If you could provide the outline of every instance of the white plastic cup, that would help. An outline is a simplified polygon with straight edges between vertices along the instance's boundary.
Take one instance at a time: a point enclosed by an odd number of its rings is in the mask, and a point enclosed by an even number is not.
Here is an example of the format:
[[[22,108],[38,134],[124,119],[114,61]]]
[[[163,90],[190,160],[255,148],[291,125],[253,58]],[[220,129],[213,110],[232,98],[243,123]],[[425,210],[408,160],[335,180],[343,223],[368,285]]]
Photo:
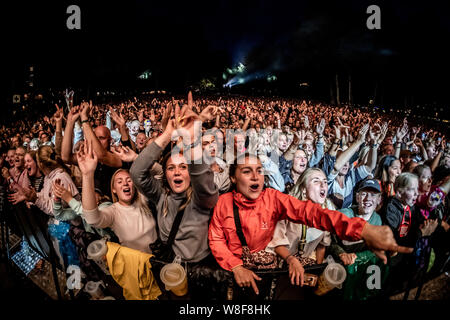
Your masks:
[[[186,272],[184,268],[178,263],[171,263],[166,265],[161,269],[160,276],[162,282],[164,283],[166,290],[171,290],[175,295],[179,296],[183,296],[187,294],[188,290],[188,286]]]
[[[105,240],[96,240],[92,242],[91,242],[87,248],[88,259],[92,260],[102,269],[105,274],[110,275],[109,271],[108,271],[106,259],[106,254],[108,250]]]
[[[89,294],[90,294],[93,299],[99,299],[104,298],[104,294],[101,288],[102,285],[104,288],[104,285],[102,281],[101,281],[96,282],[90,281],[86,283],[84,290]]]
[[[328,264],[324,271],[319,278],[318,281],[317,287],[314,292],[317,295],[322,296],[336,287],[341,288],[343,283],[346,278],[346,272],[345,268],[341,265],[335,262]]]
[[[113,297],[111,296],[107,296],[101,299],[99,300],[117,300]]]

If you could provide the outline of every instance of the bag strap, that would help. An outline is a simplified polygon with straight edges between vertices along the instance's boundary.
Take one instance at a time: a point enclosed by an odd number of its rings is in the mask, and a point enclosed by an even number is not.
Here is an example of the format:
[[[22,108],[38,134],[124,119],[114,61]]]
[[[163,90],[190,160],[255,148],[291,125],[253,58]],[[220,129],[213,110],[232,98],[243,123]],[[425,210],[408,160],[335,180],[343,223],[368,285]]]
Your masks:
[[[185,209],[182,210],[177,212],[177,214],[173,223],[171,229],[168,239],[167,243],[166,243],[169,248],[172,248],[172,245],[174,241],[183,217],[185,210]]]
[[[242,246],[248,246],[244,235],[243,233],[241,224],[239,216],[239,211],[237,206],[234,202],[234,199],[233,201],[233,207],[234,219],[236,227],[236,232],[240,240]]]
[[[303,224],[302,224],[302,231],[300,240],[298,246],[298,250],[300,254],[303,254],[304,252],[304,248],[306,244],[306,243],[307,226]]]
[[[170,248],[172,248],[172,245],[174,241],[180,225],[185,211],[185,209],[178,211],[171,228],[168,239],[166,243],[166,245]],[[153,212],[153,210],[150,210],[155,220],[155,227],[157,234],[158,238],[160,238],[159,227],[158,223],[157,212]]]

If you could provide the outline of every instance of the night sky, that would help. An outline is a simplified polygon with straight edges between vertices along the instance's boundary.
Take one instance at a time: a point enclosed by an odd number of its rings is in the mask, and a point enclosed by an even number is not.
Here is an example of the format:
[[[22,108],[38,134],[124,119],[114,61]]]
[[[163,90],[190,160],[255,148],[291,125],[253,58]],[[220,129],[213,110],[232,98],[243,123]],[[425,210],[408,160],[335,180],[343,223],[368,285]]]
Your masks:
[[[145,86],[183,93],[188,86],[205,77],[215,79],[222,84],[221,74],[227,68],[243,61],[249,72],[269,72],[276,75],[278,80],[271,84],[280,94],[299,95],[299,82],[307,82],[311,85],[308,94],[313,98],[329,100],[330,86],[337,72],[342,85],[341,96],[346,97],[346,81],[351,74],[355,103],[366,103],[376,88],[379,103],[404,105],[405,97],[409,103],[435,103],[448,106],[450,62],[447,44],[450,38],[449,4],[441,1],[367,1],[363,0],[331,1],[237,1],[233,0],[185,1],[149,1],[140,0],[111,3],[107,1],[17,1],[2,7],[3,77],[7,84],[3,93],[3,101],[22,87],[28,64],[36,67],[36,88],[63,88],[67,87],[96,89],[102,87],[132,88],[144,85],[136,77],[147,69],[152,70],[152,78]],[[66,7],[75,3],[81,7],[81,30],[67,30],[66,25]],[[381,30],[370,30],[366,28],[367,6],[377,4],[381,9]],[[244,84],[248,88],[261,86],[267,88],[269,84],[256,81]]]

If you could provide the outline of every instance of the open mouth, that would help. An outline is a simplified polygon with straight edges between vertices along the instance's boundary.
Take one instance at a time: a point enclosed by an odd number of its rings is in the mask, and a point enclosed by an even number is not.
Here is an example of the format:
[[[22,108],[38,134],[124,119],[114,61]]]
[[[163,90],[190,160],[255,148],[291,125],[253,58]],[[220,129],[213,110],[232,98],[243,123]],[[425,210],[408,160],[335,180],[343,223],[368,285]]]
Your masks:
[[[123,190],[124,195],[129,196],[131,196],[131,188],[127,187],[126,186]]]
[[[180,187],[182,185],[183,181],[182,179],[174,179],[173,181],[175,186],[178,187]]]
[[[363,207],[366,208],[371,208],[372,207],[372,203],[363,203]]]
[[[325,198],[326,197],[326,193],[325,190],[321,190],[320,192],[320,196],[321,198]]]
[[[259,187],[259,184],[254,184],[250,185],[250,189],[253,193],[254,192],[258,191]]]

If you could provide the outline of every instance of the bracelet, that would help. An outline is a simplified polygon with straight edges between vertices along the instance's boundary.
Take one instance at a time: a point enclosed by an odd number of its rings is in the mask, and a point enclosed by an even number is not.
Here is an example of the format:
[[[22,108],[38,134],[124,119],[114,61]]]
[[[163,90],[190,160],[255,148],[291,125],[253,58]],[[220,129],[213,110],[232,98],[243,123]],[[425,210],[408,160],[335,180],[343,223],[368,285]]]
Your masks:
[[[283,259],[286,261],[286,263],[289,258],[290,257],[294,255],[290,254],[288,256]]]
[[[183,144],[184,148],[187,149],[193,148],[197,146],[202,140],[200,136],[197,140],[192,143],[193,144],[187,145]]]
[[[372,143],[371,148],[377,148],[378,146],[378,144],[373,144]]]
[[[89,120],[87,119],[85,120],[81,120],[81,125],[84,123],[89,123]]]
[[[319,139],[323,138],[323,135],[319,135],[318,138]]]

